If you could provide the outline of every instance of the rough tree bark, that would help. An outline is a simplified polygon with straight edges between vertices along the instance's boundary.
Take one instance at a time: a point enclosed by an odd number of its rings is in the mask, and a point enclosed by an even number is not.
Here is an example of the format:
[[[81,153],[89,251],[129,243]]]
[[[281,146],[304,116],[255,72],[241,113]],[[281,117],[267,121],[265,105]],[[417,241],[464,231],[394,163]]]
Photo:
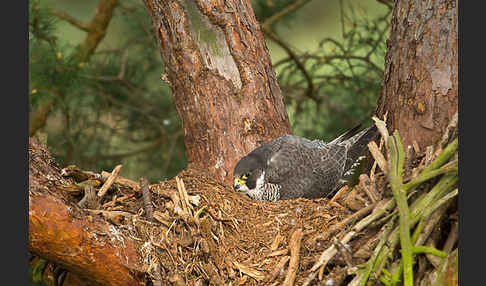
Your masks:
[[[452,117],[458,111],[458,67],[457,0],[423,1],[400,0],[395,2],[392,19],[390,37],[387,43],[387,51],[382,89],[378,103],[377,113],[381,118],[388,111],[388,119],[387,123],[391,131],[398,129],[405,146],[410,145],[415,139],[421,148],[437,143]]]
[[[291,133],[291,128],[264,38],[249,1],[199,1],[186,0],[182,1],[170,0],[166,1],[144,0],[154,26],[169,81],[172,87],[175,104],[183,125],[187,158],[190,166],[196,164],[206,168],[218,178],[227,183],[231,181],[233,168],[237,160],[259,145],[281,135]]]
[[[78,206],[68,202],[64,195],[66,187],[73,186],[72,182],[61,177],[60,169],[53,163],[49,153],[32,139],[29,144],[29,252],[49,260],[90,281],[92,285],[139,285],[144,276],[137,275],[143,272],[138,251],[139,247],[138,242],[119,233],[118,229],[100,217],[87,215]]]

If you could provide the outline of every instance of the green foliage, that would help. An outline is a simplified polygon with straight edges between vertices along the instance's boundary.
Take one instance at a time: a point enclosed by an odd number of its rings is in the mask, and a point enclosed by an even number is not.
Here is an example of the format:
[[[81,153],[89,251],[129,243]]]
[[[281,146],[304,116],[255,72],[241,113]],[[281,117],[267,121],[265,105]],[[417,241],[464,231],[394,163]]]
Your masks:
[[[285,97],[290,120],[295,134],[308,137],[316,137],[329,140],[338,135],[345,129],[352,127],[359,123],[368,121],[376,107],[377,99],[381,86],[386,48],[386,41],[390,19],[390,11],[381,17],[372,18],[363,11],[359,13],[351,6],[343,20],[344,31],[342,40],[326,38],[321,41],[317,51],[298,54],[297,58],[302,64],[312,80],[313,90],[309,91],[309,83],[304,76],[302,71],[291,57],[286,58],[274,64],[278,77],[279,83]]]
[[[68,45],[61,36],[56,38],[56,27],[61,20],[51,13],[52,9],[39,1],[30,1],[29,26],[29,61],[30,107],[31,115],[50,100],[54,101],[53,108],[46,126],[42,131],[48,134],[47,145],[61,166],[75,164],[84,169],[110,171],[117,164],[123,163],[122,175],[135,179],[144,176],[153,182],[168,177],[172,177],[185,166],[185,150],[180,122],[173,104],[169,88],[160,78],[163,68],[151,22],[141,2],[133,0],[125,0],[116,8],[111,24],[121,22],[119,41],[115,47],[105,48],[99,47],[87,62],[79,62],[79,46]]]
[[[32,268],[29,264],[29,270],[28,268],[29,274],[29,285],[34,286],[46,286],[50,285],[43,279],[43,274],[48,264],[48,261],[44,259],[40,258],[38,260]]]

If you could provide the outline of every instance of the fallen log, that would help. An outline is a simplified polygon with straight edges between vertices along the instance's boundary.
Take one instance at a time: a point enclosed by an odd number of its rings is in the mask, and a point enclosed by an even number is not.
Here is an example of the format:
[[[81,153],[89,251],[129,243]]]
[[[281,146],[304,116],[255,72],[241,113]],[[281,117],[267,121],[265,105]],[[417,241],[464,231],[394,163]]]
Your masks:
[[[29,251],[34,254],[56,263],[64,268],[85,278],[95,284],[102,285],[140,285],[142,269],[137,242],[121,234],[116,227],[99,217],[87,215],[77,206],[68,202],[61,196],[62,190],[58,191],[60,196],[56,196],[56,188],[54,183],[47,189],[46,176],[54,180],[53,175],[41,170],[47,171],[54,168],[49,160],[44,160],[48,155],[47,151],[34,142],[30,142],[30,168],[37,168],[29,173]]]

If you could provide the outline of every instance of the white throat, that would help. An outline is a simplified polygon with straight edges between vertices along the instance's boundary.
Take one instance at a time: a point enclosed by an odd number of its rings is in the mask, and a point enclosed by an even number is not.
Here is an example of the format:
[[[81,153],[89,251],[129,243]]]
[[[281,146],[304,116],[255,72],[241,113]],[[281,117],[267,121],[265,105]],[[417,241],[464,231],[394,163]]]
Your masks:
[[[265,171],[262,171],[261,175],[257,178],[256,182],[256,186],[255,189],[260,190],[262,189],[265,181]]]
[[[257,200],[261,199],[262,196],[265,179],[264,180],[265,174],[264,170],[256,181],[256,185],[254,189],[249,189],[247,185],[245,184],[240,187],[238,191],[246,194],[252,198]]]

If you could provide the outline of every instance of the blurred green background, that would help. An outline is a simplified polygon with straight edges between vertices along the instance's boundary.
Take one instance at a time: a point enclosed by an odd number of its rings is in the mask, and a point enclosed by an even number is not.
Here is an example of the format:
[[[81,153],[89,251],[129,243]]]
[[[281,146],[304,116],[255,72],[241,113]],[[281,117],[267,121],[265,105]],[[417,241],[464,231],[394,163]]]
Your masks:
[[[51,11],[63,11],[83,23],[88,23],[95,14],[99,2],[92,0],[31,0],[29,15],[29,87],[31,119],[47,109],[46,122],[36,131],[36,135],[45,140],[50,151],[62,167],[75,163],[83,170],[110,171],[118,164],[123,164],[121,175],[136,180],[144,176],[154,183],[174,176],[186,166],[183,133],[173,102],[169,86],[161,79],[164,69],[149,18],[141,1],[122,0],[115,9],[105,37],[88,61],[80,60],[77,48],[84,40],[87,33],[55,15]],[[368,119],[374,110],[381,84],[391,12],[390,8],[374,0],[314,0],[277,21],[266,33],[266,40],[285,100],[294,134],[311,138],[331,139],[348,128]],[[256,15],[261,24],[296,1],[287,0],[251,0]],[[285,49],[294,54],[305,70],[301,70]],[[270,32],[280,43],[268,36]]]

